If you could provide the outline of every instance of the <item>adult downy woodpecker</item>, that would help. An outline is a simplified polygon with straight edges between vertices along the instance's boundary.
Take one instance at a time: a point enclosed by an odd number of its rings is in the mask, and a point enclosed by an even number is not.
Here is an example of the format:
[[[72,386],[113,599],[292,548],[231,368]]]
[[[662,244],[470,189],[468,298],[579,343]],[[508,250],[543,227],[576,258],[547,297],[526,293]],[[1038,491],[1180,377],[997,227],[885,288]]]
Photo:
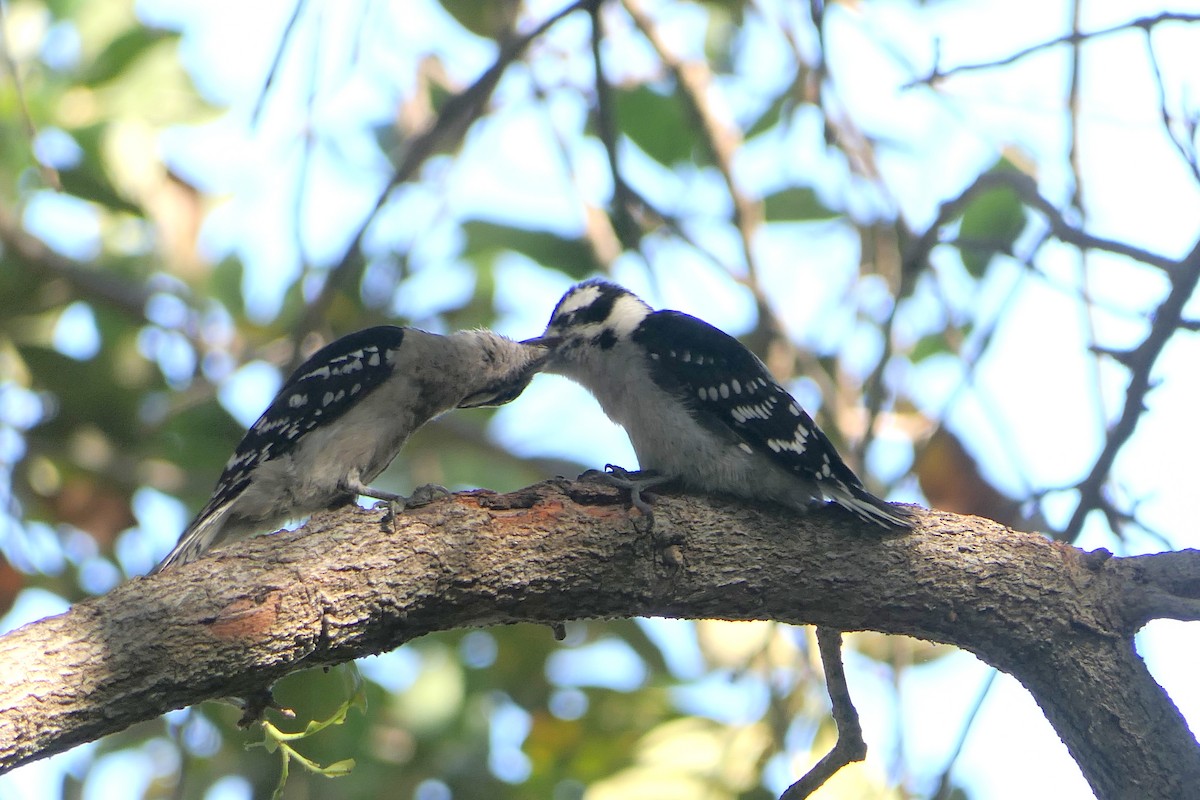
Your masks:
[[[464,331],[445,336],[410,328],[379,326],[355,332],[330,343],[312,355],[289,377],[267,409],[247,432],[221,474],[211,499],[185,530],[176,546],[154,571],[194,560],[215,545],[279,527],[282,523],[363,496],[386,500],[403,508],[410,498],[368,486],[392,461],[411,434],[426,422],[453,408],[500,405],[517,398],[547,357],[544,347],[519,343],[486,330]]]
[[[590,280],[572,287],[557,304],[544,335],[528,341],[547,345],[552,350],[543,371],[564,375],[590,390],[610,418],[626,429],[642,469],[657,476],[626,482],[638,504],[640,489],[677,479],[685,489],[767,500],[802,510],[827,500],[844,507],[863,519],[888,528],[912,528],[909,511],[871,495],[814,422],[753,353],[734,338],[700,319],[672,310],[654,310],[628,290],[606,281]]]

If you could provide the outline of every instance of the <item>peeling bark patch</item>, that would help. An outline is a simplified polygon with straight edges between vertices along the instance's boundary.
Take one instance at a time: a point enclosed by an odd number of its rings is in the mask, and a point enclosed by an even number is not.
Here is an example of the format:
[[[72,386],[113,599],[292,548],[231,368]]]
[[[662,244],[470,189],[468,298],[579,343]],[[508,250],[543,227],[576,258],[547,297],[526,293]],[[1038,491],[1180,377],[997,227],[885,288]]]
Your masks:
[[[563,504],[555,502],[549,502],[523,507],[500,509],[491,510],[510,510],[517,513],[496,515],[509,519],[527,521],[532,524],[536,523],[553,526],[563,512]]]
[[[606,519],[629,518],[631,515],[631,510],[623,507],[603,506],[581,506],[579,510],[585,515],[594,519]]]
[[[526,509],[534,507],[540,499],[540,495],[535,491],[526,490],[503,494],[492,493],[486,494],[475,494],[479,507],[495,510]]]
[[[207,625],[208,629],[216,638],[230,640],[246,639],[257,640],[273,627],[278,617],[283,594],[278,590],[273,590],[259,598],[242,597],[234,601],[222,609],[215,620]]]

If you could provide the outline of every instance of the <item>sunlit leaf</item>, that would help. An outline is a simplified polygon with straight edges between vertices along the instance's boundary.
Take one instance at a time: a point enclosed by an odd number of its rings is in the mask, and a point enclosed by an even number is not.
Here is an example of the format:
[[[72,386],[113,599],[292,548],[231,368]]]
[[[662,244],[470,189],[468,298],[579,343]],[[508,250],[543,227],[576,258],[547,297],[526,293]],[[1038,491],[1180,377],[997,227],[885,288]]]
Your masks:
[[[89,64],[81,77],[81,84],[89,86],[96,86],[116,78],[127,70],[133,61],[147,52],[157,43],[178,37],[175,33],[142,26],[134,26],[119,35]]]
[[[330,764],[315,771],[319,774],[331,778],[348,776],[357,764],[354,758],[348,758]]]

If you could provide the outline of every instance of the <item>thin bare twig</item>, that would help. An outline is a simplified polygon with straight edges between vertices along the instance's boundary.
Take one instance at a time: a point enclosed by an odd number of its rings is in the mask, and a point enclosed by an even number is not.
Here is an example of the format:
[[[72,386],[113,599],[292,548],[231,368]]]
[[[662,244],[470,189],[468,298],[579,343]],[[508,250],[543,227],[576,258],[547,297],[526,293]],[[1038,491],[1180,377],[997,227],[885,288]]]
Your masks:
[[[665,66],[675,78],[681,95],[698,123],[700,135],[725,185],[733,207],[733,223],[739,234],[746,275],[742,277],[727,269],[731,278],[748,289],[755,300],[760,338],[767,340],[762,347],[767,364],[777,372],[793,372],[800,354],[787,336],[784,327],[772,309],[758,279],[757,257],[754,252],[754,238],[766,219],[762,200],[751,199],[738,185],[734,175],[733,161],[742,141],[741,131],[722,120],[710,101],[711,71],[703,62],[686,62],[673,52],[661,35],[656,24],[639,0],[623,0],[624,7]],[[830,389],[837,384],[833,380],[821,381],[819,377],[824,370],[816,358],[806,358],[803,372],[822,384],[825,397],[834,398]],[[772,351],[780,352],[787,358],[772,358]],[[825,425],[827,434],[836,428]]]
[[[596,100],[595,114],[598,137],[604,147],[613,183],[612,212],[612,225],[623,247],[628,250],[641,251],[643,236],[656,226],[661,225],[717,268],[737,280],[733,269],[689,234],[679,218],[658,207],[625,180],[620,164],[619,137],[619,126],[612,89],[605,77],[602,53],[603,28],[600,3],[591,8],[592,21],[591,44]]]
[[[1125,256],[1162,270],[1171,278],[1173,287],[1170,295],[1155,313],[1151,335],[1132,353],[1125,356],[1133,374],[1127,393],[1126,406],[1118,423],[1110,430],[1107,444],[1090,475],[1077,485],[1081,499],[1072,520],[1058,537],[1069,541],[1077,535],[1088,512],[1102,507],[1102,489],[1117,453],[1132,434],[1149,388],[1149,372],[1170,333],[1184,325],[1181,319],[1182,305],[1191,293],[1200,274],[1200,245],[1182,262],[1120,242],[1092,235],[1068,223],[1060,210],[1040,194],[1032,178],[1016,172],[992,172],[982,175],[959,196],[943,204],[935,221],[923,234],[911,243],[905,254],[905,272],[914,272],[938,243],[941,227],[961,215],[977,195],[1000,186],[1011,188],[1029,206],[1044,216],[1053,236],[1082,250],[1094,249]]]
[[[1069,66],[1068,107],[1067,120],[1070,132],[1070,141],[1068,159],[1074,182],[1071,206],[1082,210],[1082,170],[1080,162],[1080,139],[1079,132],[1082,41],[1076,40],[1071,42],[1071,57]],[[1081,0],[1073,0],[1071,11],[1071,34],[1076,37],[1080,36]]]
[[[883,350],[873,370],[867,377],[863,385],[863,394],[866,407],[867,419],[860,447],[863,454],[874,440],[877,422],[883,410],[885,397],[884,374],[894,351],[894,329],[901,298],[910,292],[915,283],[914,279],[903,283],[897,288],[892,307],[881,327],[881,338]],[[899,237],[901,233],[908,234],[908,228],[898,216],[894,224],[897,236],[890,239],[889,243],[895,243],[899,251]]]
[[[1169,138],[1183,159],[1188,165],[1194,177],[1200,183],[1200,163],[1198,163],[1194,142],[1186,141],[1177,135],[1172,125],[1170,112],[1168,108],[1165,83],[1153,45],[1151,28],[1145,28],[1144,31],[1148,58],[1153,71],[1158,92],[1160,111],[1163,127]]]
[[[1086,227],[1088,215],[1084,202],[1084,190],[1083,169],[1081,164],[1080,95],[1083,46],[1083,41],[1073,41],[1071,45],[1067,115],[1070,140],[1068,160],[1073,178],[1072,195],[1068,205],[1077,210],[1079,217],[1078,223],[1080,228]],[[1078,261],[1080,298],[1082,303],[1082,320],[1086,340],[1092,348],[1098,343],[1095,318],[1096,308],[1090,289],[1090,258],[1088,250],[1080,248]],[[1099,357],[1084,359],[1092,388],[1091,395],[1100,437],[1104,436],[1104,427],[1109,416],[1100,375]],[[1071,33],[1077,36],[1081,33],[1082,0],[1073,0],[1071,11]]]
[[[732,267],[706,248],[690,235],[679,218],[659,208],[627,182],[620,167],[619,141],[619,124],[612,95],[612,89],[605,78],[601,48],[603,32],[599,3],[591,9],[592,21],[591,49],[595,78],[597,135],[605,149],[613,184],[613,225],[623,246],[630,250],[640,250],[642,237],[651,225],[661,225],[724,273],[754,291],[754,287],[738,277]]]
[[[639,250],[644,227],[638,221],[644,215],[648,204],[625,181],[619,164],[618,127],[611,88],[604,74],[602,51],[603,27],[601,12],[601,4],[597,3],[590,10],[592,26],[590,39],[596,98],[596,112],[595,116],[598,136],[605,149],[613,184],[612,208],[613,228],[623,248],[630,250]]]
[[[624,0],[624,6],[638,28],[647,39],[660,59],[675,77],[681,93],[698,121],[701,135],[725,183],[733,205],[734,223],[741,236],[743,253],[748,274],[752,279],[757,273],[753,245],[754,236],[764,219],[762,202],[751,200],[738,186],[733,174],[733,161],[735,153],[741,143],[741,134],[734,126],[724,124],[710,103],[709,94],[712,76],[706,64],[684,61],[674,54],[660,34],[656,25],[638,0]]]
[[[321,36],[323,7],[318,7],[316,25],[314,26],[313,49],[310,60],[309,80],[305,108],[306,114],[301,141],[301,152],[293,211],[294,215],[294,229],[293,233],[303,274],[308,260],[306,253],[303,232],[305,228],[304,221],[304,213],[311,162],[316,140],[316,132],[313,124],[315,103],[320,72]],[[297,6],[297,15],[302,1]],[[289,33],[292,26],[289,22]]]
[[[263,85],[251,114],[251,127],[257,127],[264,109],[267,95],[274,83],[282,62],[285,49],[293,34],[304,7],[306,0],[297,0],[291,16],[285,26],[272,62],[269,68]]]
[[[1175,260],[1122,242],[1093,235],[1067,222],[1062,212],[1039,192],[1035,181],[1027,175],[1014,172],[990,172],[981,175],[957,197],[943,203],[935,220],[921,235],[913,238],[904,249],[901,273],[908,280],[920,273],[934,248],[942,241],[940,237],[942,228],[963,214],[973,200],[982,193],[1000,187],[1007,187],[1016,192],[1023,202],[1041,214],[1047,221],[1051,235],[1084,251],[1094,249],[1125,256],[1157,268],[1170,274],[1179,267]],[[867,391],[870,431],[881,408],[882,399],[881,384],[886,362],[885,356],[867,379],[867,386],[876,388]],[[891,316],[884,329],[885,342],[890,342]],[[958,242],[962,248],[966,243]]]
[[[1093,39],[1136,28],[1148,30],[1160,24],[1170,22],[1200,22],[1200,14],[1191,14],[1179,12],[1164,12],[1153,16],[1142,17],[1103,29],[1089,32],[1081,32],[1075,31],[1016,51],[1003,58],[991,61],[965,64],[945,70],[936,65],[930,74],[922,78],[911,81],[902,88],[912,88],[919,85],[928,85],[945,78],[962,73],[1006,66],[1036,53],[1064,44],[1077,44]]]
[[[569,144],[557,126],[547,104],[547,93],[536,77],[532,77],[534,95],[545,108],[544,121],[549,137],[554,141],[558,158],[566,180],[575,192],[584,220],[583,238],[591,251],[594,262],[604,268],[609,268],[622,253],[623,243],[615,231],[612,217],[589,202],[580,189],[580,179],[572,160]]]
[[[826,678],[827,689],[831,702],[831,712],[838,729],[838,739],[833,748],[805,775],[782,794],[779,800],[801,800],[808,797],[842,768],[850,763],[865,760],[867,750],[857,712],[849,694],[842,658],[842,633],[836,629],[819,626],[815,630]]]
[[[1171,290],[1153,314],[1151,328],[1145,340],[1127,356],[1126,363],[1131,373],[1122,414],[1110,430],[1104,447],[1088,476],[1078,484],[1080,500],[1060,539],[1072,541],[1081,531],[1086,516],[1093,510],[1104,507],[1103,491],[1118,453],[1132,435],[1145,408],[1146,397],[1152,387],[1151,372],[1166,343],[1181,327],[1183,309],[1200,281],[1200,241],[1190,253],[1171,270]]]
[[[548,18],[527,34],[516,38],[503,45],[495,62],[470,86],[444,103],[435,121],[424,131],[408,140],[402,159],[362,223],[339,263],[330,269],[320,293],[308,306],[303,317],[296,327],[295,341],[301,341],[318,326],[339,291],[359,277],[366,265],[363,250],[363,242],[371,223],[386,204],[393,190],[398,186],[410,180],[430,157],[441,150],[452,149],[459,144],[469,127],[480,115],[506,69],[522,55],[531,43],[568,15],[589,8],[600,0],[577,0]]]
[[[990,667],[988,676],[976,700],[968,714],[950,757],[940,776],[937,789],[932,800],[950,800],[953,786],[950,781],[950,774],[965,745],[966,740],[981,709],[999,674],[996,669]]]

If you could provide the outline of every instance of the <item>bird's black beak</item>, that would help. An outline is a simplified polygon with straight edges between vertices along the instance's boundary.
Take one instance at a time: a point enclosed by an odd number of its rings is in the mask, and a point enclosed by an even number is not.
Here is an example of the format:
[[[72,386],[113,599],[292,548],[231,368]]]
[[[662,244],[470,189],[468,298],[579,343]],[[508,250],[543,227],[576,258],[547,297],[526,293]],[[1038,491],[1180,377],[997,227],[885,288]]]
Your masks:
[[[549,336],[543,336],[522,340],[520,344],[544,347],[554,349],[561,341],[561,337]]]

